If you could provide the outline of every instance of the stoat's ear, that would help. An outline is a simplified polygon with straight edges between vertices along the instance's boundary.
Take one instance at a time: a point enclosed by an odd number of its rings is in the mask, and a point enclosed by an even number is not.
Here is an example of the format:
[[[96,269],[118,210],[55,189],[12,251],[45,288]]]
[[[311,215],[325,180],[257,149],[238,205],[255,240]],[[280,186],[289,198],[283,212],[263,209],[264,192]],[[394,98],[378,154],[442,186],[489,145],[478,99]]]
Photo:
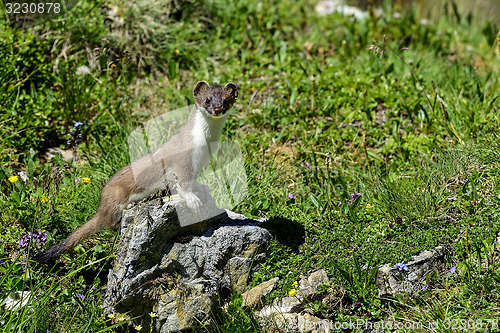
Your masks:
[[[225,86],[226,91],[228,91],[232,97],[232,98],[237,99],[238,95],[238,92],[239,88],[236,84],[232,83],[227,83]]]
[[[207,92],[209,88],[209,84],[205,81],[199,81],[196,85],[194,89],[193,88],[193,93],[194,97],[200,96],[199,95]]]

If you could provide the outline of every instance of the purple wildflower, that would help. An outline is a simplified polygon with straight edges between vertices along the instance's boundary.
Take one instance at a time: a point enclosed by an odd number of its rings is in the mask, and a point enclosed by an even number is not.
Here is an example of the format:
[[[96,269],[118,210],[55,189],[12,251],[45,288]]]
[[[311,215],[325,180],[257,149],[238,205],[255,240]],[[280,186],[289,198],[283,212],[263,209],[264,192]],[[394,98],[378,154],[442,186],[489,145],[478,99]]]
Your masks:
[[[454,274],[456,271],[457,267],[455,266],[454,266],[449,269],[452,274]]]
[[[19,245],[18,247],[19,249],[27,247],[30,241],[31,237],[31,233],[26,233],[21,236],[21,240],[19,241]]]
[[[345,199],[349,205],[352,205],[355,201],[361,194],[359,193],[354,193],[349,196],[351,196],[351,200],[348,199],[350,198],[345,198]],[[342,205],[341,204],[340,202],[338,206]]]
[[[402,263],[398,263],[393,267],[399,269],[400,271],[404,270],[405,271],[409,271],[409,270],[406,264]]]
[[[19,249],[27,247],[32,239],[36,241],[38,243],[45,242],[47,238],[47,234],[41,232],[37,230],[32,231],[34,232],[29,232],[25,233],[21,236],[21,240],[19,241],[19,245],[18,247]]]
[[[401,224],[403,221],[401,217],[397,217],[395,220],[396,225],[397,224]]]
[[[34,230],[31,236],[35,238],[37,242],[45,242],[47,238],[47,234],[37,230]]]
[[[82,301],[85,297],[83,294],[79,293],[77,295]]]
[[[76,184],[78,182],[81,181],[81,178],[76,178],[75,181]]]
[[[342,202],[339,202],[337,206],[340,207],[342,204]]]
[[[292,194],[289,194],[288,199],[296,199],[296,196]]]
[[[361,302],[358,301],[354,303],[353,306],[355,308],[357,308],[361,306],[362,305]]]
[[[77,127],[84,125],[83,124],[82,122],[76,122],[74,125],[75,130]]]
[[[428,289],[428,284],[426,284],[422,286],[422,290],[424,291]]]

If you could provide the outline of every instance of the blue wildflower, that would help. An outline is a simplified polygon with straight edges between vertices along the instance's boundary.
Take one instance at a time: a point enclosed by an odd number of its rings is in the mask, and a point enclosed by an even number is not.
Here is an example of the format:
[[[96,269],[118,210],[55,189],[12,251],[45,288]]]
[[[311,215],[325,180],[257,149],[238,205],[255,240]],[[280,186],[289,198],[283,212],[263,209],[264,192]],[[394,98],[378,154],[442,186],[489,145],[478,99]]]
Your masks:
[[[457,267],[455,266],[454,266],[449,269],[452,274],[454,274],[456,271]]]
[[[398,263],[393,267],[399,269],[400,271],[404,270],[405,271],[409,271],[409,270],[406,264],[402,263]]]

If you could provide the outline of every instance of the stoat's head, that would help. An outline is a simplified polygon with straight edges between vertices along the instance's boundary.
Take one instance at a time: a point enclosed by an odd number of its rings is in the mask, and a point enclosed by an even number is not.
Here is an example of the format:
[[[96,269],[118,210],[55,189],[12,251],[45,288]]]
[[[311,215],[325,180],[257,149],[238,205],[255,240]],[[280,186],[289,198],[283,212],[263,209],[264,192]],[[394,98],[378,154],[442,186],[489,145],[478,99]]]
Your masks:
[[[236,84],[232,83],[228,83],[224,86],[214,84],[210,85],[204,81],[199,81],[194,88],[193,93],[197,108],[205,112],[212,117],[223,117],[235,102],[238,96],[238,88]]]

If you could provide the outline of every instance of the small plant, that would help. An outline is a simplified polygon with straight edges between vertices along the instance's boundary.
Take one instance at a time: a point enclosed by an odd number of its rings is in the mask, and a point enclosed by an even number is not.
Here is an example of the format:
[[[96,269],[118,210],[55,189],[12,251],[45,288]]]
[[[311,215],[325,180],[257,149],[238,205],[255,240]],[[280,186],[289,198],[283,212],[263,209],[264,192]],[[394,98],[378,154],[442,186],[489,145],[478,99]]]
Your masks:
[[[338,270],[350,288],[350,291],[356,296],[357,300],[367,305],[371,304],[373,300],[374,280],[378,270],[378,266],[371,267],[375,251],[373,251],[366,264],[366,268],[361,268],[358,258],[354,255],[353,257],[354,261],[354,267],[351,266],[348,270],[343,269],[337,261],[333,261],[337,270]]]
[[[383,212],[386,212],[393,220],[398,220],[403,217],[411,221],[422,220],[431,217],[435,217],[445,210],[446,206],[445,197],[447,190],[439,181],[439,178],[432,175],[418,174],[414,176],[407,176],[403,175],[396,177],[392,180],[388,177],[379,179],[375,185],[372,193],[375,200]]]
[[[73,151],[73,162],[76,162],[77,158],[77,148],[82,139],[81,128],[82,125],[83,127],[83,123],[79,122],[76,122],[68,135],[69,137],[67,144]]]
[[[24,248],[29,246],[29,245],[34,243],[33,240],[37,243],[43,243],[46,241],[47,237],[47,233],[43,233],[37,230],[32,231],[34,232],[28,232],[23,234],[20,241],[19,242],[19,249]]]
[[[472,243],[469,238],[469,233],[467,227],[464,234],[463,245],[464,250],[461,254],[461,262],[458,267],[462,267],[464,280],[470,288],[480,288],[490,292],[498,288],[496,286],[500,281],[500,267],[497,263],[496,259],[499,255],[498,243],[496,241],[478,240]],[[450,273],[456,273],[457,267],[455,266],[450,269]]]
[[[253,333],[261,332],[261,329],[253,313],[253,309],[250,309],[242,307],[243,300],[241,294],[233,294],[229,302],[226,310],[218,311],[211,314],[215,323],[207,327],[202,328],[199,332],[216,333],[224,333],[228,332],[233,333],[246,332]],[[221,308],[225,308],[222,305]]]
[[[425,98],[426,99],[431,110],[434,112],[434,107],[430,100],[423,84],[421,80],[415,71],[415,69],[410,66],[399,53],[388,44],[386,36],[383,37],[383,42],[376,41],[371,45],[369,46],[369,50],[374,52],[379,55],[380,58],[382,58],[387,50],[388,50],[397,56],[402,63],[409,69],[413,77],[419,84]],[[407,47],[403,47],[400,51],[405,51],[409,49]]]

